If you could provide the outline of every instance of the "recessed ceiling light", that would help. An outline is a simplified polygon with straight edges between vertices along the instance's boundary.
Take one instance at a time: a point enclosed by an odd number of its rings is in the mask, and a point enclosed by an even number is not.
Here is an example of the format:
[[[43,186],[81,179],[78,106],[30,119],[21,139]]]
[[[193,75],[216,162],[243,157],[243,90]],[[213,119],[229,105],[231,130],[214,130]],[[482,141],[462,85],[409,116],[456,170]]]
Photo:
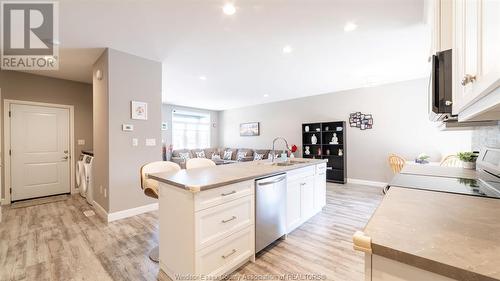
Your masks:
[[[345,24],[344,29],[345,32],[350,32],[356,30],[358,26],[354,23],[353,22],[349,22]]]
[[[200,76],[199,79],[202,80],[207,80],[207,77],[205,76]]]
[[[292,50],[293,50],[291,46],[287,45],[285,47],[284,45],[282,52],[283,50],[283,53],[287,54],[292,52]]]
[[[236,10],[235,6],[231,3],[227,3],[223,6],[223,10],[224,14],[228,15],[232,15],[235,14]]]
[[[263,97],[265,98],[269,97],[269,94],[264,94]]]

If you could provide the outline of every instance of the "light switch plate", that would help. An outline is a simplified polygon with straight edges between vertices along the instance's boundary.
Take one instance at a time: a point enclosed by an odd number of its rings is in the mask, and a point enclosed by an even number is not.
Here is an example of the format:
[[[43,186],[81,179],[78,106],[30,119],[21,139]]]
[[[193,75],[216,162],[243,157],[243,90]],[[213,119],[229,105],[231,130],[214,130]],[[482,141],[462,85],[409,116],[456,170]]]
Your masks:
[[[85,145],[85,139],[78,139],[78,143],[77,141],[78,145]]]
[[[133,138],[132,141],[132,146],[138,146],[138,139],[137,138]]]
[[[146,146],[156,146],[156,139],[154,138],[150,138],[152,139],[146,139]]]
[[[122,124],[122,130],[125,131],[133,131],[134,129],[133,125],[131,124]]]

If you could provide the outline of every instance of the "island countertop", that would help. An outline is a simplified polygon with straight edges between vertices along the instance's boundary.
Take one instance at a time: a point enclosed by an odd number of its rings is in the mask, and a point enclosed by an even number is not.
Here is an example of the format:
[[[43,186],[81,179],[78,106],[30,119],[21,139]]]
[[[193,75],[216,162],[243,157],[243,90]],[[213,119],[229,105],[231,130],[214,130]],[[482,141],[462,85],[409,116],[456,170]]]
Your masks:
[[[149,178],[193,192],[197,192],[252,179],[260,178],[277,174],[304,167],[325,163],[327,159],[317,159],[295,158],[289,160],[300,162],[289,166],[281,166],[271,165],[270,160],[264,160],[244,162],[203,168],[197,168],[189,170],[181,170],[176,172],[149,174]]]
[[[500,217],[500,200],[487,198],[420,190],[392,187],[364,229],[364,234],[371,237],[371,246],[373,254],[381,256],[458,280],[500,280],[500,226],[497,222]]]

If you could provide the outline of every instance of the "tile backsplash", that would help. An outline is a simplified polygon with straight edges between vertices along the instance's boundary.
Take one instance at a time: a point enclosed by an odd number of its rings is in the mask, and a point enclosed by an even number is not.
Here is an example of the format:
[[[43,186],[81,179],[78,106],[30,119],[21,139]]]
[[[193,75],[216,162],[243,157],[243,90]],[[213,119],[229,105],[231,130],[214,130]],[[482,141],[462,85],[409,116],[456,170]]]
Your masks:
[[[473,151],[479,151],[481,147],[486,146],[491,147],[500,148],[500,123],[496,126],[478,127],[473,130],[472,135],[472,147]]]

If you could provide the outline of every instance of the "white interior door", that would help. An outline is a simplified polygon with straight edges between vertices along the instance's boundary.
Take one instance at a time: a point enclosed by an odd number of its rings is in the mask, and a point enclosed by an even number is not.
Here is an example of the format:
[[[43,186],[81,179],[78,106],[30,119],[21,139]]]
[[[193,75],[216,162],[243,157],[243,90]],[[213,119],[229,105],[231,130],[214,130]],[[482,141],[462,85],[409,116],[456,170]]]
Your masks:
[[[10,120],[11,174],[12,201],[66,193],[70,193],[70,183],[69,124],[69,109],[51,107],[15,104],[10,104],[11,115]]]

